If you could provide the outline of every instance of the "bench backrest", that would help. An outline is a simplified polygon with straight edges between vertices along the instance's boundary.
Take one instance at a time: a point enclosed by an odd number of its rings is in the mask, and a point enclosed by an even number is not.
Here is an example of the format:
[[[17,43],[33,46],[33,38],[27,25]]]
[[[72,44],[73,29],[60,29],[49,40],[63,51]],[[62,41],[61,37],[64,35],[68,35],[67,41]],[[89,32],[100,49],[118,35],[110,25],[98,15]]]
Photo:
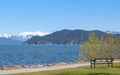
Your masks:
[[[89,61],[96,62],[112,62],[113,60],[113,58],[96,58],[92,60]]]

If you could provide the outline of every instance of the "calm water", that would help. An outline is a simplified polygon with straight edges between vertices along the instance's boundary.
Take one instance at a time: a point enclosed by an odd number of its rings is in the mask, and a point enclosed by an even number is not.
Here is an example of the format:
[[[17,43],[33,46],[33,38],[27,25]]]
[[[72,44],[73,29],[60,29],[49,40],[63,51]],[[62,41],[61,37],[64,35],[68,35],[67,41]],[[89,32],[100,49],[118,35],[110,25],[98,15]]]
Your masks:
[[[76,59],[78,55],[79,45],[0,45],[0,67],[4,65],[10,66],[15,65],[33,65],[42,64],[55,63],[64,61],[65,62],[72,62],[76,61]]]

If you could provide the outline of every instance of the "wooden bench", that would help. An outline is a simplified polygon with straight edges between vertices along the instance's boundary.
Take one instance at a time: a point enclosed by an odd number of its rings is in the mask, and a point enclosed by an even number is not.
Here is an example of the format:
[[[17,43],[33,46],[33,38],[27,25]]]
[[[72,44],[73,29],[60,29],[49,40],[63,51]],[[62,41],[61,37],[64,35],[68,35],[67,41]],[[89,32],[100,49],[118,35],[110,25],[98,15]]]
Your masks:
[[[111,67],[113,67],[113,58],[95,58],[97,59],[90,60],[90,64],[92,65],[90,65],[92,69],[92,66],[93,64],[95,69],[95,65],[98,64],[108,64],[108,68],[111,63]]]

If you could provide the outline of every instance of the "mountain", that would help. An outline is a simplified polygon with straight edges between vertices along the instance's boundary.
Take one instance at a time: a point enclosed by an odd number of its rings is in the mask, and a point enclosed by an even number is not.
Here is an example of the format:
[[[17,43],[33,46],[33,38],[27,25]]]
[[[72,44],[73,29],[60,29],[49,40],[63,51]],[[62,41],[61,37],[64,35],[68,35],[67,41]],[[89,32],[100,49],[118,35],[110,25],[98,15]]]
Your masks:
[[[106,33],[113,34],[120,34],[120,32],[114,31],[106,31]]]
[[[16,44],[21,43],[23,42],[18,40],[12,39],[11,38],[12,36],[7,34],[3,34],[1,35],[0,36],[0,44],[14,44],[12,43]]]
[[[25,41],[29,39],[33,36],[43,36],[51,33],[46,32],[43,32],[37,31],[39,32],[24,32],[17,34],[19,35],[14,35],[10,37],[11,39],[16,40]]]
[[[39,32],[23,32],[16,35],[14,35],[4,34],[0,35],[0,44],[9,44],[22,43],[27,40],[34,36],[43,36],[51,33],[43,32],[37,31]]]
[[[39,36],[35,36],[31,38],[24,42],[24,43],[29,44],[77,44],[83,41],[87,40],[88,36],[91,32],[95,32],[96,36],[101,37],[104,35],[109,34],[101,31],[96,30],[92,31],[78,30],[71,30],[63,29],[65,30],[57,31],[52,33],[41,37]]]
[[[8,38],[0,37],[0,44],[18,44],[23,42],[21,41],[13,40]]]
[[[51,33],[46,32],[42,32],[38,31],[36,32],[23,32],[16,35],[14,35],[4,34],[0,35],[0,38],[4,38],[9,39],[21,41],[25,41],[29,39],[33,36],[43,36]]]
[[[8,34],[2,34],[1,36],[0,34],[0,38],[8,38],[12,36]]]
[[[31,36],[43,36],[51,33],[46,32],[42,32],[38,31],[36,32],[23,32],[18,34],[18,36],[26,37]]]
[[[96,32],[94,33],[98,36],[96,37],[100,37],[107,34],[112,34],[108,32],[104,32],[97,30],[90,31],[80,30],[70,30],[64,29],[64,30],[53,32],[54,33],[41,32],[37,31],[39,32],[23,32],[16,35],[14,35],[4,34],[0,35],[0,44],[3,43],[1,44],[6,43],[23,43],[23,42],[27,44],[77,44],[81,42],[82,41],[84,41],[88,39],[88,35],[92,32]],[[120,40],[120,34],[116,34],[114,33],[115,38],[118,38],[116,39]]]

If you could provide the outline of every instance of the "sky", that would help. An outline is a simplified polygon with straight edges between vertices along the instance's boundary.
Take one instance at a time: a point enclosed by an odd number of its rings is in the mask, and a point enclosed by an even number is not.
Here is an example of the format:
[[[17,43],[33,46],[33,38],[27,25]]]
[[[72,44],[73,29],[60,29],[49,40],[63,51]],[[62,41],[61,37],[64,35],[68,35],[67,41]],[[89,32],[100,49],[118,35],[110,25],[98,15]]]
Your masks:
[[[76,30],[74,29],[93,30],[97,30],[106,31],[110,30],[115,31],[119,31],[120,33],[120,0],[0,0],[0,34],[6,33],[7,34],[17,34],[21,32],[29,31],[34,32],[34,31],[49,32],[59,31],[60,30],[65,29]]]

